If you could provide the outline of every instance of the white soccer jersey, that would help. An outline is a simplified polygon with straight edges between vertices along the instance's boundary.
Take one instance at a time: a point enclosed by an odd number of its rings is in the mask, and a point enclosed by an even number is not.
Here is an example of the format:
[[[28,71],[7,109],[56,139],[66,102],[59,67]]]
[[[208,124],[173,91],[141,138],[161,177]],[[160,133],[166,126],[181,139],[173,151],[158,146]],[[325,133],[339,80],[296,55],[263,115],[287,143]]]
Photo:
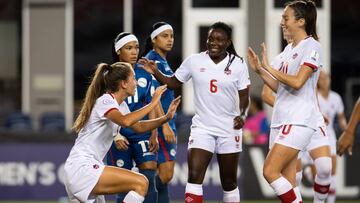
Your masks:
[[[318,97],[320,109],[323,114],[328,117],[329,121],[329,123],[327,127],[327,131],[329,134],[329,136],[332,136],[336,138],[336,137],[333,124],[334,124],[334,120],[337,115],[344,112],[344,106],[341,98],[339,94],[333,91],[330,91],[328,98],[324,98],[321,94],[318,94]]]
[[[227,55],[222,61],[217,64],[214,63],[206,52],[200,52],[202,53],[192,55],[187,58],[176,71],[175,75],[178,80],[182,82],[186,82],[191,79],[193,80],[194,94],[195,115],[192,120],[192,128],[202,128],[207,130],[217,136],[225,137],[228,136],[234,136],[233,123],[234,118],[239,115],[237,104],[238,100],[238,91],[247,88],[250,83],[248,70],[246,62],[236,56],[227,72],[225,68],[233,56]]]
[[[315,91],[320,71],[318,71],[322,64],[322,52],[320,44],[316,40],[311,37],[308,37],[300,42],[297,46],[293,47],[291,43],[285,48],[281,58],[282,66],[280,70],[289,75],[296,75],[303,64],[314,69],[314,72],[305,83],[301,89],[296,90],[280,82],[278,88],[272,118],[271,127],[277,127],[286,124],[303,125],[315,129],[319,126],[320,112],[317,103],[316,95]]]
[[[114,123],[105,117],[107,113],[114,109],[118,109],[124,115],[130,112],[127,105],[124,101],[119,105],[115,99],[111,94],[104,94],[96,100],[96,102],[93,108],[89,119],[85,126],[81,129],[69,156],[68,160],[84,157],[93,158],[98,161],[102,162],[111,145],[113,141],[113,136],[116,135],[117,131],[119,127]]]

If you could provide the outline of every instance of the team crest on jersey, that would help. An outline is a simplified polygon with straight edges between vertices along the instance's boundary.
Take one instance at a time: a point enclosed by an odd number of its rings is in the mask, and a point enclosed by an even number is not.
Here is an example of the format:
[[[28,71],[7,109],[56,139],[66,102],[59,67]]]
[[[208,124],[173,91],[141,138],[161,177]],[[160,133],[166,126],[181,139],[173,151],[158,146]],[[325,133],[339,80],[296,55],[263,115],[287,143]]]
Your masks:
[[[176,154],[176,153],[175,149],[171,149],[170,152],[171,156],[175,156]]]
[[[103,101],[103,105],[104,103],[105,105],[114,103],[114,100],[106,99],[104,99]]]
[[[224,70],[224,72],[226,75],[230,75],[231,74],[231,70]]]
[[[200,68],[200,72],[205,72],[206,70],[206,68]]]
[[[142,77],[137,80],[139,81],[137,81],[139,86],[143,88],[147,86],[147,80],[144,78]]]
[[[116,162],[116,165],[119,167],[123,167],[124,165],[124,161],[122,159],[118,159]]]

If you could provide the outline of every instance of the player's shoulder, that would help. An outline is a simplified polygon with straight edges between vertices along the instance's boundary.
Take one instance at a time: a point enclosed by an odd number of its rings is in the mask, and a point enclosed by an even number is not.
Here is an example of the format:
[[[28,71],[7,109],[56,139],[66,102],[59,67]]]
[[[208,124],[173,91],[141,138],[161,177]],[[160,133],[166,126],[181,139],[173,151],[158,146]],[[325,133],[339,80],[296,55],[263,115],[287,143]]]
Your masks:
[[[98,98],[97,98],[95,107],[94,108],[98,107],[96,106],[108,105],[117,104],[117,103],[113,95],[109,93],[106,93],[104,94]]]
[[[331,90],[330,93],[330,97],[331,97],[337,100],[341,100],[341,96],[336,92]]]
[[[305,42],[305,46],[308,47],[319,49],[321,49],[321,43],[320,45],[319,41],[315,40],[314,38],[310,36],[310,37],[307,38]]]

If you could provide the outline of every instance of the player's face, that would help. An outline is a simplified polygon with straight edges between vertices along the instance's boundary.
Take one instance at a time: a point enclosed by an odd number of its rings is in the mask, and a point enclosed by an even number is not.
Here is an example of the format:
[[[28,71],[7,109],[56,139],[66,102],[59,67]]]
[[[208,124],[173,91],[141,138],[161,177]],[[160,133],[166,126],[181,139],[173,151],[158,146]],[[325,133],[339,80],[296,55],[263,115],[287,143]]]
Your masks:
[[[131,41],[127,43],[118,51],[119,59],[122,62],[126,62],[132,64],[130,65],[134,65],[136,62],[138,57],[139,51],[139,45],[137,41]]]
[[[207,42],[207,46],[208,52],[211,58],[217,58],[221,56],[226,56],[226,50],[230,43],[230,41],[228,38],[227,34],[221,29],[211,29],[208,34]]]
[[[134,71],[131,67],[131,71],[129,76],[126,82],[127,86],[126,84],[126,90],[128,95],[130,96],[134,96],[135,94],[136,89],[137,85],[137,80],[136,80]]]
[[[294,34],[300,29],[304,29],[304,19],[301,19],[303,18],[297,20],[294,14],[294,10],[291,7],[287,6],[284,10],[282,15],[281,26],[283,30],[283,33],[287,35],[285,36],[289,39],[293,38]]]
[[[174,40],[174,35],[172,30],[170,29],[169,29],[162,32],[154,38],[153,44],[154,42],[154,47],[155,49],[158,48],[163,51],[167,52],[171,51],[171,50],[173,46]]]

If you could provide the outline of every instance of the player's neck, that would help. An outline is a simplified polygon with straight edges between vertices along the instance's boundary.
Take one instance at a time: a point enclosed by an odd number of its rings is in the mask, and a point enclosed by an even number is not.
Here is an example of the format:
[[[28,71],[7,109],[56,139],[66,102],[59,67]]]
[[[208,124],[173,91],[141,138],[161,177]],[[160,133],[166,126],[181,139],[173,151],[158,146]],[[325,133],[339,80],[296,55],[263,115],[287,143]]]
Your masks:
[[[320,89],[318,90],[322,97],[326,99],[328,98],[330,91],[325,89]]]
[[[111,93],[114,97],[118,104],[121,104],[125,99],[126,98],[129,96],[125,90],[123,91],[118,91],[114,93]]]
[[[293,38],[292,46],[294,47],[298,45],[301,41],[309,37],[305,31],[303,31],[299,32],[297,35],[296,34]]]
[[[166,59],[167,53],[166,51],[162,50],[159,48],[154,48],[155,52],[157,52],[162,58]]]

